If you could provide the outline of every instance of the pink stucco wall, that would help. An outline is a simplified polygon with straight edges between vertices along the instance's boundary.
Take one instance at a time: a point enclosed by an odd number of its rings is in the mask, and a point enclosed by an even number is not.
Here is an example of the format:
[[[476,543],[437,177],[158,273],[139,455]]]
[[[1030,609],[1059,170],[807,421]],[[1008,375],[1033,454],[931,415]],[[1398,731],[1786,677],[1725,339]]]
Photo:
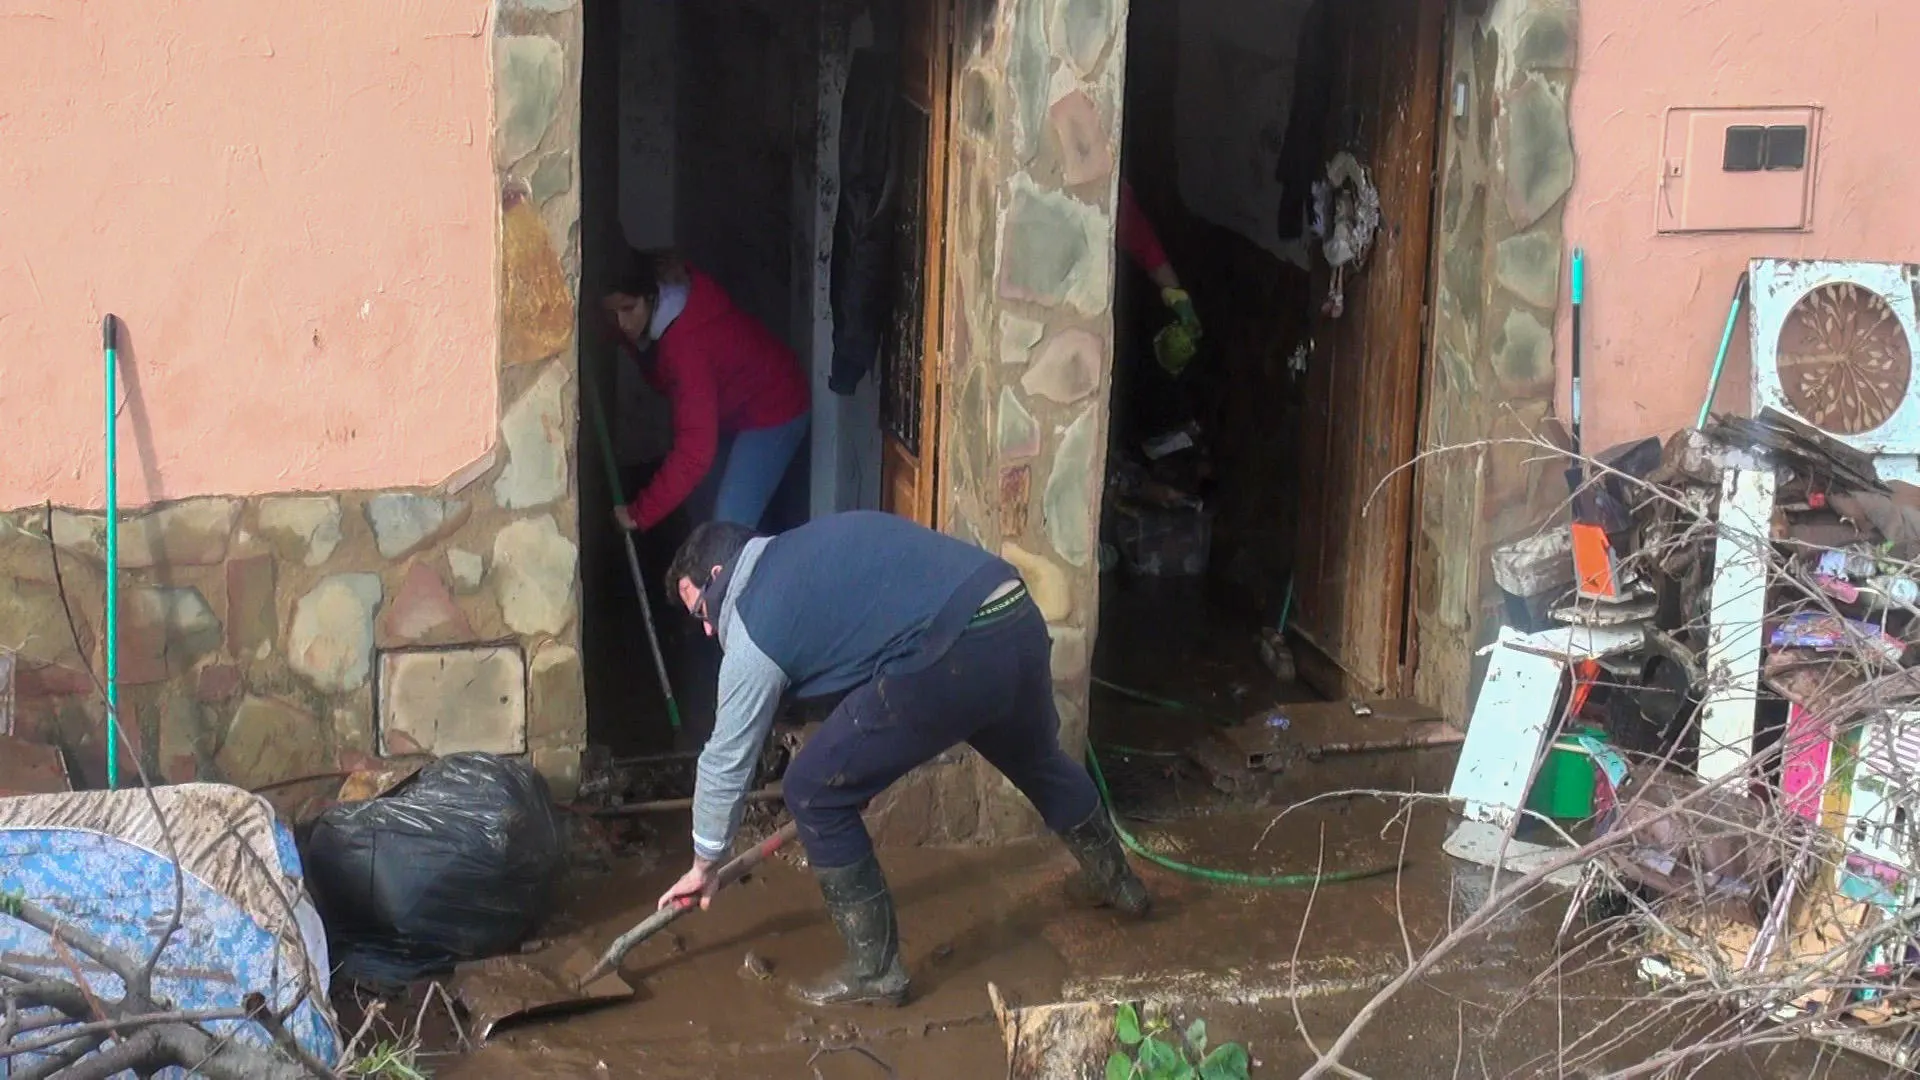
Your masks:
[[[103,476],[99,316],[109,310],[123,318],[131,338],[130,393],[122,419],[121,498],[128,503],[198,494],[383,487],[435,483],[485,452],[496,428],[495,204],[490,151],[489,0],[0,0],[0,432],[0,508],[43,500],[98,507]]]
[[[1770,0],[1610,0],[1579,5],[1579,63],[1571,96],[1571,126],[1578,167],[1566,214],[1566,243],[1588,253],[1583,378],[1589,449],[1691,425],[1704,395],[1735,280],[1750,258],[1772,256],[1920,262],[1920,140],[1911,136],[1920,67],[1920,5],[1906,0]],[[1823,106],[1812,229],[1806,233],[1660,236],[1653,229],[1664,111],[1671,106],[1796,106]],[[1746,410],[1751,394],[1744,320],[1721,385],[1716,408]],[[1563,416],[1567,397],[1568,328],[1563,298],[1558,347]]]

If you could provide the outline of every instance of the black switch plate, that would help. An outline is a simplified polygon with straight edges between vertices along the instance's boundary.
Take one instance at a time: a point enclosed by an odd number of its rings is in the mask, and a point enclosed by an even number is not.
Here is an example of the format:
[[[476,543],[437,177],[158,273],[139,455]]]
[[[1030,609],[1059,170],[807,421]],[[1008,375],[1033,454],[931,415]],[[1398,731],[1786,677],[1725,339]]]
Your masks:
[[[1807,156],[1808,129],[1805,125],[1769,126],[1765,133],[1764,166],[1769,171],[1796,171],[1805,168]]]
[[[1759,126],[1742,125],[1729,127],[1726,132],[1723,156],[1723,170],[1729,172],[1759,172],[1765,167],[1766,137],[1767,129]]]

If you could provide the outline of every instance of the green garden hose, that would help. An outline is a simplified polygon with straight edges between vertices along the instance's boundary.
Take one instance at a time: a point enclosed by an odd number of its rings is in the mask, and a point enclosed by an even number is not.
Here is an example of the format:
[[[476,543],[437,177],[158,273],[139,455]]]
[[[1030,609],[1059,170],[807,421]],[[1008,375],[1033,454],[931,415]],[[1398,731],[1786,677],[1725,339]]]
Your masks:
[[[1263,875],[1202,867],[1178,861],[1148,850],[1126,828],[1116,812],[1096,755],[1090,749],[1087,757],[1089,769],[1118,836],[1125,847],[1139,857],[1168,870],[1215,883],[1260,888],[1310,888],[1318,884],[1346,882],[1371,878],[1398,871],[1406,864],[1404,859],[1360,869],[1278,875]]]

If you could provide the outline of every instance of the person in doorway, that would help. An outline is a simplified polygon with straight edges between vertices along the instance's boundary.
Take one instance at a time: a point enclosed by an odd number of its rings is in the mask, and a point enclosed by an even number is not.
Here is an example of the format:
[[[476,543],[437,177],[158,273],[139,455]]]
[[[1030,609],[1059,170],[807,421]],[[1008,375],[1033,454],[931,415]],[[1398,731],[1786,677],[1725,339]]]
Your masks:
[[[794,352],[734,303],[714,280],[670,255],[641,253],[628,247],[601,300],[604,312],[636,356],[654,345],[655,361],[641,367],[649,382],[669,400],[672,412],[672,447],[657,473],[632,502],[615,508],[616,521],[627,530],[651,529],[699,490],[709,496],[711,519],[757,528],[785,472],[803,442],[809,422],[809,388]],[[722,459],[722,439],[731,439]]]
[[[1129,182],[1122,178],[1119,187],[1119,210],[1116,229],[1118,244],[1132,262],[1151,279],[1160,292],[1161,299],[1192,339],[1201,337],[1201,327],[1189,295],[1184,289],[1151,222],[1139,205]]]
[[[910,770],[965,741],[1017,786],[1079,861],[1081,898],[1142,917],[1150,908],[1148,892],[1132,870],[1088,772],[1059,746],[1046,622],[1013,567],[987,551],[890,514],[859,511],[830,515],[769,539],[735,524],[703,524],[682,545],[668,570],[668,587],[723,648],[716,727],[698,762],[693,827],[693,865],[658,901],[664,907],[685,896],[707,905],[741,819],[747,785],[782,696],[846,695],[784,773],[784,794],[827,906],[846,946],[845,964],[815,983],[794,986],[795,996],[812,1005],[904,1002],[910,981],[900,955],[895,907],[861,815],[867,803]]]

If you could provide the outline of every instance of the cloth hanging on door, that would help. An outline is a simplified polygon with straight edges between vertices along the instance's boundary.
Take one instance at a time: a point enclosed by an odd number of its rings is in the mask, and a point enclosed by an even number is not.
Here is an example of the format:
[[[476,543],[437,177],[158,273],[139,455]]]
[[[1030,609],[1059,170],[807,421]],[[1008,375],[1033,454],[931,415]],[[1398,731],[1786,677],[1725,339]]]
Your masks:
[[[842,103],[839,157],[840,189],[833,230],[833,248],[830,267],[830,301],[833,318],[833,350],[828,387],[835,393],[849,397],[874,365],[892,318],[895,282],[895,228],[898,212],[899,166],[895,134],[901,108],[898,54],[886,49],[858,49],[852,55]]]

